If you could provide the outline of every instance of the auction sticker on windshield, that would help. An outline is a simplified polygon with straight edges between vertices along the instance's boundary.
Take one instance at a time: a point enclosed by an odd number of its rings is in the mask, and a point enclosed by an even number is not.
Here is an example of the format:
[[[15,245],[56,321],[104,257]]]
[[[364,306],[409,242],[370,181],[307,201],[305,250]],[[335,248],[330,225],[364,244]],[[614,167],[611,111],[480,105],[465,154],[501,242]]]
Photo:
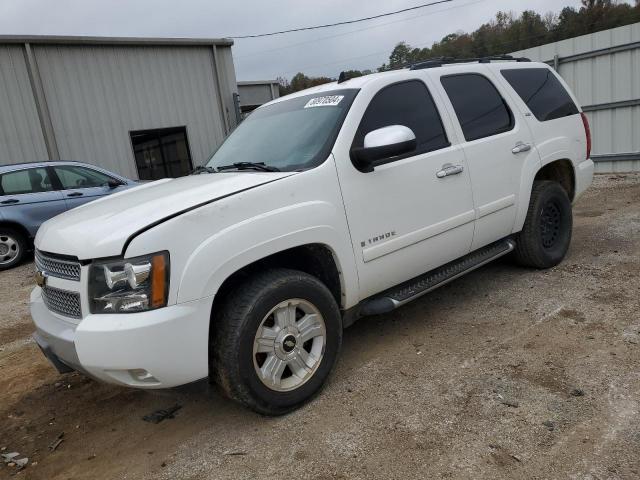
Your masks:
[[[331,96],[327,96],[317,97],[312,99],[308,101],[304,108],[309,108],[327,106],[337,106],[343,99],[345,95],[333,95]]]

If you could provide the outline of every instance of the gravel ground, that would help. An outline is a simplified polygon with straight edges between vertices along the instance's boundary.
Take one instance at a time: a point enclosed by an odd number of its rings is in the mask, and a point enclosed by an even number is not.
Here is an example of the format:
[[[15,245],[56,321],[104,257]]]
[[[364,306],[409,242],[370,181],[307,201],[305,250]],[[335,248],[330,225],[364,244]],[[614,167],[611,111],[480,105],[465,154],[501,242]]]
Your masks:
[[[0,478],[67,479],[161,478],[166,479],[338,478],[347,479],[501,478],[640,479],[640,175],[601,176],[575,207],[574,239],[568,257],[561,265],[548,271],[521,270],[504,259],[481,269],[391,314],[361,320],[346,332],[340,360],[326,388],[314,402],[283,418],[263,418],[233,404],[202,383],[166,392],[142,392],[100,384],[76,374],[58,376],[27,337],[32,329],[26,306],[33,268],[31,263],[0,275],[0,448],[29,456],[30,464],[18,474],[16,468],[0,465]],[[156,425],[141,421],[144,414],[179,403],[182,407],[173,418]],[[63,432],[63,440],[53,452],[47,447]]]

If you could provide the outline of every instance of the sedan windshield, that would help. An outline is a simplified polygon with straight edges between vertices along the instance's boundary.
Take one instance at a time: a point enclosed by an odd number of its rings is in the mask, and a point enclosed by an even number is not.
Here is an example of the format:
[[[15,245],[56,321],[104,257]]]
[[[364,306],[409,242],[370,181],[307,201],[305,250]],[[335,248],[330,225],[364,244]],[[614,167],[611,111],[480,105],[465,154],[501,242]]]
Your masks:
[[[328,156],[344,119],[358,91],[357,89],[342,89],[303,96],[283,101],[257,109],[244,120],[212,156],[206,166],[213,169],[224,171],[235,165],[242,169],[251,164],[259,164],[280,171],[294,171],[312,168],[322,163]]]

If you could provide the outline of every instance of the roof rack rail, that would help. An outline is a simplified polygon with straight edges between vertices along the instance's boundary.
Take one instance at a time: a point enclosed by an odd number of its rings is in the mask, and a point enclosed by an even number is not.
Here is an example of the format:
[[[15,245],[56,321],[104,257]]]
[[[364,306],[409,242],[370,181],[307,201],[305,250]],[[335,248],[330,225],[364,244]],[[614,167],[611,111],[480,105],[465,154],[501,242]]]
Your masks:
[[[444,65],[452,64],[476,62],[481,63],[489,63],[493,61],[505,61],[528,62],[532,61],[528,58],[524,57],[515,57],[508,55],[499,55],[495,56],[491,56],[471,58],[438,57],[413,64],[408,68],[411,70],[416,70],[440,67]]]

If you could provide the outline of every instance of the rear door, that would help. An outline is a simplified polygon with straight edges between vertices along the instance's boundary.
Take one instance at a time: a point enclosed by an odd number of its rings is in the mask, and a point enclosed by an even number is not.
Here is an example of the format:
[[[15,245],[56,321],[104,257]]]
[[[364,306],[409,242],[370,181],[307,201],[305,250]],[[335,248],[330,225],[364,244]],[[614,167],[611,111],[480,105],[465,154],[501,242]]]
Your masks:
[[[513,109],[507,101],[503,86],[492,80],[482,66],[474,66],[476,70],[463,73],[447,74],[445,69],[439,72],[441,85],[443,89],[460,135],[464,139],[463,148],[469,168],[473,190],[476,221],[472,251],[511,234],[514,227],[523,171],[529,165],[539,166],[539,157],[534,145],[532,135],[521,114]]]
[[[27,229],[32,238],[41,224],[48,219],[65,211],[66,205],[61,193],[55,190],[47,168],[41,167],[34,168],[24,168],[0,175],[0,209],[4,220],[18,223]]]
[[[120,181],[99,171],[82,166],[74,165],[61,165],[53,167],[62,189],[62,194],[67,204],[68,210],[96,199],[102,196],[110,194],[115,190],[108,186],[109,181]]]

